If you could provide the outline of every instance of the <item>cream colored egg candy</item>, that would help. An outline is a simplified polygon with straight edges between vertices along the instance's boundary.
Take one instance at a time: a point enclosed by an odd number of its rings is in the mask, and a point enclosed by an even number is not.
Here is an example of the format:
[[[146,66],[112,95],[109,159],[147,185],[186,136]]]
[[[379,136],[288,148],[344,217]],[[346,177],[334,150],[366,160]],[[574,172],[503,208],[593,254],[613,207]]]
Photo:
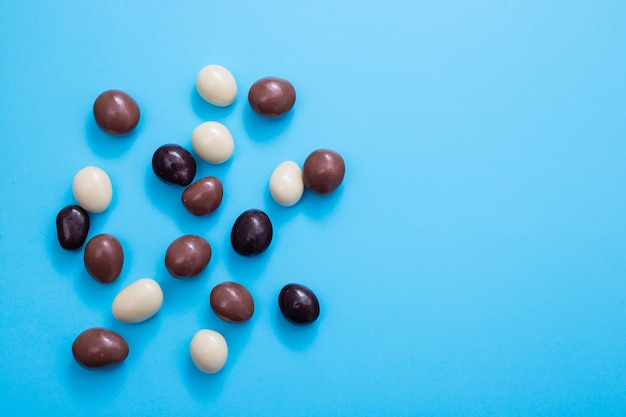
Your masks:
[[[228,355],[228,349],[226,341],[221,334],[213,330],[204,329],[197,332],[192,339],[190,346],[190,353],[192,360],[198,369],[205,373],[211,374],[219,372],[225,365]]]
[[[213,121],[209,121],[201,124],[196,127],[192,133],[192,147],[198,156],[207,162],[214,164],[220,164],[230,159],[234,151],[234,140],[229,130],[221,123]]]
[[[196,80],[196,87],[199,94],[203,99],[212,104],[217,106],[224,107],[233,103],[237,94],[237,85],[235,79],[230,71],[221,65],[212,64],[206,66],[199,71]]]
[[[304,185],[302,171],[296,162],[290,161],[285,161],[277,166],[270,178],[269,182],[270,192],[275,201],[279,204],[285,206],[292,206],[298,202],[301,198],[304,190]]]
[[[118,321],[129,323],[136,323],[144,321],[156,314],[162,306],[163,298],[163,293],[161,288],[157,282],[150,278],[142,278],[132,283],[120,291],[115,298],[112,304],[112,314]]]
[[[113,193],[111,181],[107,173],[99,167],[93,166],[87,166],[79,171],[74,177],[72,185],[72,190],[74,197],[79,205],[85,210],[94,213],[98,213],[102,212],[108,208],[111,202]]]

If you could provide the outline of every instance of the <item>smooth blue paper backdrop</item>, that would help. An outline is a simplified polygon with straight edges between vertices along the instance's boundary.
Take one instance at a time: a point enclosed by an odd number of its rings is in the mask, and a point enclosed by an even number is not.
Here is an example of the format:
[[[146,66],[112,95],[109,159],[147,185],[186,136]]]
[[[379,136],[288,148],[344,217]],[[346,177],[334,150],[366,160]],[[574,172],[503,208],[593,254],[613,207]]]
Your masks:
[[[4,415],[124,416],[151,415],[522,416],[618,416],[626,411],[626,1],[284,1],[197,1],[171,2],[3,0],[0,4],[0,132],[2,169],[0,219],[0,405]],[[56,241],[54,219],[59,209],[74,202],[70,184],[76,171],[90,164],[107,170],[115,188],[111,208],[93,217],[90,234],[111,233],[121,240],[127,258],[120,278],[111,285],[99,285],[85,273],[81,252],[64,252]],[[220,210],[206,218],[193,217],[179,204],[182,189],[159,182],[150,169],[151,155],[160,144],[176,143],[190,148],[190,131],[207,119],[225,123],[237,143],[233,158],[221,167],[199,162],[198,176],[215,175],[224,181],[225,197]],[[307,193],[296,206],[284,209],[272,201],[267,184],[272,170],[283,160],[303,161],[310,152],[324,146],[343,154],[348,172],[339,191],[324,198]],[[85,371],[74,362],[70,346],[80,331],[97,326],[109,327],[126,337],[132,350],[123,366],[101,372]],[[143,115],[137,130],[126,138],[107,137],[95,125],[90,109],[97,95],[110,87],[125,90],[138,101]],[[119,289],[144,276],[159,280],[166,296],[160,313],[143,324],[116,323],[109,308]],[[209,269],[191,281],[174,280],[165,270],[162,259],[169,242],[186,233],[202,234],[214,246]],[[276,236],[269,250],[255,259],[234,254],[228,239],[234,218],[248,208],[263,208],[273,220]],[[293,82],[298,94],[293,112],[279,120],[260,120],[247,105],[247,90],[254,81],[270,74]],[[212,286],[226,280],[241,282],[253,292],[257,309],[251,321],[240,326],[222,322],[211,312],[207,299]],[[291,281],[307,285],[317,293],[323,309],[319,321],[308,327],[293,327],[280,316],[276,300],[281,287]],[[195,93],[195,76],[202,67],[213,62],[230,68],[240,86],[236,102],[228,108],[213,108]],[[221,374],[205,375],[196,370],[187,352],[192,335],[204,327],[223,332],[231,354]]]

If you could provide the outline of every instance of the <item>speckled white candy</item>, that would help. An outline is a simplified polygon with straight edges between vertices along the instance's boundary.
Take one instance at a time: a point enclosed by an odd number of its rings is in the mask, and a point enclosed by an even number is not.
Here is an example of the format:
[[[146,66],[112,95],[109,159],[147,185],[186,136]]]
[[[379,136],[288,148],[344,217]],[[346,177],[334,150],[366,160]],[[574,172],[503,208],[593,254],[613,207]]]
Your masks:
[[[120,321],[130,323],[135,323],[144,321],[156,314],[162,305],[163,299],[163,293],[161,288],[157,282],[150,278],[143,278],[132,283],[120,291],[113,301],[112,308],[113,316]]]
[[[237,84],[231,72],[222,66],[213,64],[201,69],[197,76],[196,83],[197,90],[201,97],[211,104],[222,107],[232,104],[236,97],[237,91]]]
[[[192,146],[197,155],[205,161],[210,163],[217,164],[225,162],[232,156],[234,149],[234,142],[230,132],[222,123],[211,121],[203,123],[196,127],[192,133]]]
[[[228,349],[227,344],[223,336],[214,330],[204,329],[197,332],[192,339],[190,346],[190,354],[193,361],[196,366],[200,371],[211,374],[219,372],[225,364],[228,354]]]
[[[100,213],[108,208],[112,199],[112,185],[109,177],[105,171],[98,167],[93,166],[89,166],[80,170],[75,176],[73,180],[72,187],[73,194],[75,199],[80,206],[87,211],[95,213]]]
[[[273,172],[269,180],[270,193],[276,202],[284,206],[292,206],[298,202],[301,198],[304,190],[304,185],[302,171],[298,165],[292,161],[285,161],[279,165]]]

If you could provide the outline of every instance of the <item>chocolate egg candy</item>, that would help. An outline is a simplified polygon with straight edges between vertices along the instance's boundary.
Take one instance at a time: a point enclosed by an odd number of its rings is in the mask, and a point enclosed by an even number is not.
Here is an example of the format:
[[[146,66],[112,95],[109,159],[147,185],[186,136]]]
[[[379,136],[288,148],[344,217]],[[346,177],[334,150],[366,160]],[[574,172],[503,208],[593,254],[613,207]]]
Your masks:
[[[84,257],[84,263],[87,271],[92,278],[102,283],[109,283],[117,279],[121,272],[124,259],[123,249],[119,241],[113,236],[109,234],[99,234],[90,239],[85,248]]]
[[[90,225],[90,220],[87,212],[81,207],[74,205],[69,205],[58,212],[56,219],[56,225],[58,241],[61,247],[68,250],[74,250],[80,248],[86,240]]]
[[[337,153],[331,150],[325,149],[320,149],[311,153],[305,161],[303,168],[303,178],[305,186],[314,193],[319,194],[327,194],[337,189],[342,182],[345,174],[345,164],[343,158]]]
[[[85,368],[90,369],[97,369],[123,362],[127,357],[129,353],[129,346],[123,337],[112,331],[102,328],[91,328],[81,333],[74,341],[72,347],[72,352],[76,362]]]
[[[74,197],[80,206],[87,211],[95,213],[100,213],[108,208],[112,200],[113,193],[111,180],[106,172],[100,168],[95,166],[89,166],[80,170],[74,177],[72,184],[72,190]]]
[[[240,255],[249,256],[258,254],[266,250],[269,246],[272,240],[273,234],[273,229],[272,224],[267,214],[260,210],[252,209],[244,212],[236,219],[231,232],[231,243],[235,251]]]
[[[94,117],[97,124],[104,132],[113,135],[120,135],[128,133],[135,128],[139,121],[140,117],[140,110],[135,100],[125,92],[117,90],[108,90],[99,95],[94,103],[93,108]]]
[[[232,104],[236,97],[237,91],[237,85],[235,79],[230,71],[221,65],[212,64],[204,67],[199,71],[196,80],[196,87],[200,96],[208,102],[214,105],[222,107]]]
[[[152,168],[158,178],[167,183],[175,184],[183,186],[187,186],[192,182],[196,172],[196,162],[190,152],[180,146],[173,144],[168,144],[160,147],[155,151],[152,160]]]
[[[308,288],[302,285],[296,284],[288,284],[281,289],[278,299],[279,308],[282,314],[287,320],[297,324],[305,324],[314,322],[319,317],[320,309],[319,302],[315,294]]]
[[[224,366],[228,356],[228,347],[226,341],[222,335],[214,330],[204,329],[197,332],[192,339],[190,346],[190,353],[192,360],[198,369],[205,373],[211,374],[219,372]]]
[[[193,149],[200,158],[207,162],[214,164],[220,164],[230,159],[234,151],[234,140],[229,130],[221,123],[213,121],[208,121],[197,126],[192,133],[191,141]]]
[[[258,114],[264,117],[274,118],[288,112],[294,106],[296,98],[296,93],[292,84],[288,81],[280,78],[272,77],[266,77],[259,80],[252,85],[249,91],[248,98],[251,108]]]
[[[221,204],[223,196],[223,186],[221,182],[217,177],[209,176],[200,179],[188,187],[182,194],[182,202],[184,207],[192,214],[199,216],[207,215],[215,211]]]
[[[228,322],[243,322],[249,320],[252,316],[254,312],[254,302],[252,296],[248,290],[240,284],[233,282],[224,282],[214,287],[210,295],[210,305],[212,309],[219,318]]]
[[[285,161],[279,165],[273,172],[269,182],[270,192],[275,201],[281,205],[288,207],[292,206],[298,202],[302,196],[304,190],[304,186],[302,172],[299,166],[294,161]]]
[[[155,315],[161,307],[163,302],[163,293],[161,288],[157,282],[150,278],[142,278],[130,284],[119,292],[113,301],[111,309],[113,315],[118,321],[129,323],[136,323],[144,321]]]
[[[212,251],[209,243],[201,237],[193,235],[185,235],[178,238],[171,243],[167,249],[165,257],[165,265],[170,274],[177,278],[191,278],[201,273],[206,267],[211,259]]]

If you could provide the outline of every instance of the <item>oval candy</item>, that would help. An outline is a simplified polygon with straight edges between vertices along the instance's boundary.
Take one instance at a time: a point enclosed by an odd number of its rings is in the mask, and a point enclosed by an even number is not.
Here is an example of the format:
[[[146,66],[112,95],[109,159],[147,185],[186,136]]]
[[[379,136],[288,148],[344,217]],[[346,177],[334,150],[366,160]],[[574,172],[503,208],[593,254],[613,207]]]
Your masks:
[[[224,107],[233,103],[236,97],[237,91],[237,85],[235,79],[230,71],[221,65],[212,64],[204,67],[199,71],[196,80],[196,87],[199,94],[206,101],[216,106]]]
[[[235,323],[247,321],[251,318],[254,312],[254,301],[252,296],[248,290],[242,285],[234,282],[223,282],[214,287],[210,294],[210,305],[212,309],[219,318],[225,321]]]
[[[112,331],[102,328],[91,328],[80,333],[72,344],[72,352],[76,362],[86,369],[96,369],[109,366],[123,362],[127,357],[129,353],[129,346],[123,337]]]
[[[209,121],[201,124],[196,127],[192,133],[191,139],[192,147],[196,154],[205,161],[214,164],[220,164],[230,159],[234,151],[234,140],[229,130],[221,123],[213,121]]]
[[[87,271],[92,278],[101,283],[110,283],[117,279],[121,272],[124,260],[124,256],[122,247],[118,239],[109,234],[99,234],[90,239],[85,248],[84,255],[84,263]]]
[[[112,314],[118,321],[129,323],[136,323],[144,321],[155,315],[162,306],[163,298],[163,293],[158,283],[154,280],[150,278],[143,278],[132,283],[120,291],[115,298],[112,304]]]
[[[171,243],[167,249],[165,257],[165,264],[166,268],[171,275],[176,278],[191,278],[201,273],[209,263],[212,253],[211,246],[204,238],[194,235],[185,235],[178,238]]]
[[[319,194],[327,194],[332,192],[338,188],[344,179],[345,171],[345,164],[343,158],[336,152],[326,149],[318,149],[310,154],[306,159],[303,168],[303,178],[305,186],[314,193]]]
[[[82,169],[75,175],[72,185],[72,189],[74,197],[80,206],[85,210],[89,212],[98,213],[102,212],[108,208],[112,199],[112,186],[110,178],[105,171],[98,167],[93,166],[89,166]]]
[[[121,135],[131,132],[137,125],[140,118],[140,112],[139,107],[136,102],[131,96],[124,92],[119,90],[109,90],[100,94],[95,101],[93,107],[93,112],[95,120],[98,126],[105,132],[112,135]]]
[[[267,214],[260,210],[256,209],[251,209],[244,212],[236,219],[231,232],[231,243],[234,250],[239,254],[245,256],[249,256],[256,255],[266,250],[269,246],[273,237],[273,229],[272,224]]]
[[[196,162],[190,152],[178,145],[172,144],[166,144],[158,148],[155,152],[152,159],[152,167],[154,172],[158,178],[167,183],[185,186],[191,184],[196,173]]]
[[[313,291],[303,285],[297,284],[286,284],[279,293],[278,301],[279,307],[282,314],[288,321],[298,324],[306,324],[314,322],[318,317],[320,313],[319,301]]]
[[[275,77],[266,77],[259,80],[252,85],[249,91],[248,100],[251,107],[256,113],[264,117],[270,118],[274,118],[286,113],[294,106],[296,98],[296,93],[294,87],[289,81]]]
[[[279,204],[287,207],[295,205],[302,197],[304,189],[304,183],[301,169],[294,161],[286,161],[278,165],[273,172],[270,178],[269,184],[270,192],[275,201]]]
[[[192,360],[198,369],[204,373],[213,374],[219,372],[225,365],[228,355],[228,347],[225,339],[221,334],[213,330],[204,329],[197,332],[192,339],[190,346],[190,353]]]
[[[74,250],[80,248],[86,240],[90,225],[90,221],[88,213],[82,208],[76,205],[69,205],[60,210],[56,218],[56,225],[58,241],[61,247],[68,250]]]
[[[186,210],[197,216],[201,216],[209,214],[215,211],[221,204],[223,196],[223,186],[221,182],[217,177],[209,176],[200,179],[188,187],[182,194],[182,203]]]

